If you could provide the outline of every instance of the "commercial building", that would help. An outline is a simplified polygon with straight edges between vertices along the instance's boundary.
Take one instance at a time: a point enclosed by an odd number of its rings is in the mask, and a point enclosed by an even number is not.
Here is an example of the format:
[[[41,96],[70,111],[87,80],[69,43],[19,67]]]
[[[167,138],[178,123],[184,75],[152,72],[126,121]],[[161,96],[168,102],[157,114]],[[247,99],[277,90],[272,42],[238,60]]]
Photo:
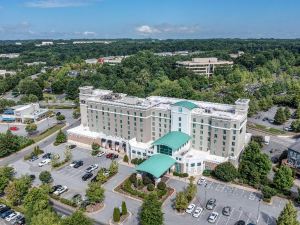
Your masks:
[[[164,154],[176,160],[176,162],[172,169],[178,172],[186,172],[192,174],[199,174],[205,169],[212,169],[218,164],[229,160],[237,164],[240,154],[250,139],[250,134],[246,133],[247,116],[249,99],[238,99],[234,105],[230,105],[214,103],[155,96],[151,96],[147,98],[139,98],[120,93],[114,93],[109,90],[94,89],[90,86],[80,87],[80,99],[81,125],[72,129],[68,130],[69,141],[89,145],[95,142],[104,147],[128,154],[129,158],[147,158],[158,153]]]
[[[99,60],[97,61],[101,64],[108,63],[106,64],[113,65],[120,64],[124,58],[128,57],[126,56],[108,56],[110,57],[105,57],[97,59]]]
[[[0,70],[0,76],[4,78],[7,76],[9,76],[16,75],[16,71],[10,71],[4,70]]]
[[[9,58],[10,59],[17,58],[21,55],[18,53],[9,53],[5,54],[0,54],[0,58]]]
[[[42,65],[46,65],[46,62],[38,61],[34,62],[28,63],[23,63],[27,66],[35,66]]]
[[[13,107],[5,109],[2,115],[1,116],[1,121],[4,122],[17,122],[22,123],[35,122],[47,117],[48,111],[48,109],[41,109],[38,103],[30,103],[32,104],[24,105],[20,105]]]
[[[177,66],[186,68],[192,71],[197,74],[201,75],[205,75],[209,77],[212,75],[213,75],[214,71],[217,67],[231,65],[234,63],[230,61],[226,61],[218,60],[218,58],[212,57],[210,58],[194,58],[190,61],[178,61],[176,62]]]
[[[296,143],[292,145],[288,148],[288,155],[287,159],[282,162],[295,170],[298,175],[299,173],[300,175],[300,143]]]

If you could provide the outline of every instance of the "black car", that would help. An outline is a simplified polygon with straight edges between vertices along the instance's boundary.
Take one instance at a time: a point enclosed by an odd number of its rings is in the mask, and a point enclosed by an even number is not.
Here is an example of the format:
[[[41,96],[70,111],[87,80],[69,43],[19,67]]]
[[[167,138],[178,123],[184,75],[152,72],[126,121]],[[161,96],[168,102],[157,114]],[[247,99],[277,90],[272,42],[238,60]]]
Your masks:
[[[227,206],[223,208],[222,213],[222,214],[226,216],[230,216],[231,214],[232,209],[231,208],[230,206]]]
[[[209,199],[206,205],[206,208],[209,210],[213,210],[216,206],[216,199]]]
[[[32,181],[35,180],[36,176],[33,174],[29,175],[29,176]]]
[[[35,161],[40,158],[38,158],[38,157],[34,155],[35,156],[33,156],[28,160],[31,162]]]
[[[15,225],[25,225],[25,219],[23,216],[23,218],[17,221],[16,221]]]
[[[56,115],[57,116],[61,115],[61,112],[57,112]]]
[[[43,155],[42,158],[45,159],[51,159],[52,155],[51,153],[47,153]]]
[[[74,165],[74,168],[78,168],[83,165],[83,161],[81,160],[77,161],[76,162]]]
[[[73,149],[77,147],[76,146],[75,144],[71,144],[70,146],[69,144],[69,149]]]
[[[10,208],[10,207],[5,206],[1,208],[0,211],[0,215],[5,212],[11,209]]]
[[[50,194],[53,194],[57,189],[62,188],[62,185],[56,185],[52,187],[50,191]]]
[[[92,177],[94,175],[91,173],[86,173],[82,176],[82,180],[85,181]]]
[[[246,222],[242,220],[240,220],[236,222],[235,225],[246,225]]]

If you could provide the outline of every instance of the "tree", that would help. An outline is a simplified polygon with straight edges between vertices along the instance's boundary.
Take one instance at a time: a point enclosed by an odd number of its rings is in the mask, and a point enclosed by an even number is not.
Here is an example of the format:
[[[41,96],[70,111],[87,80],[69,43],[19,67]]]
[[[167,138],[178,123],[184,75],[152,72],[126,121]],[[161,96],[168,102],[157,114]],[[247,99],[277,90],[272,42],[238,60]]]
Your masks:
[[[295,119],[300,119],[300,108],[299,106],[296,110],[294,116],[295,114]]]
[[[23,176],[22,178],[16,179],[8,184],[6,188],[5,189],[6,196],[9,201],[14,205],[20,205],[22,202],[24,197],[27,193],[30,187],[31,187],[31,183],[32,181],[29,176]]]
[[[100,147],[101,146],[97,143],[93,142],[91,148],[92,146],[92,150],[97,151],[99,151]]]
[[[120,220],[120,209],[117,207],[115,207],[113,213],[113,221],[115,222],[119,222]]]
[[[296,119],[298,120],[295,120],[291,123],[291,127],[293,131],[298,132],[300,131],[300,119]]]
[[[176,210],[180,211],[184,211],[188,206],[189,203],[187,198],[184,192],[178,192],[176,195],[175,206]]]
[[[61,225],[93,225],[93,224],[92,220],[84,215],[83,212],[79,211],[75,211],[71,216],[67,217],[62,220]]]
[[[38,83],[35,81],[28,79],[25,79],[21,80],[18,86],[18,88],[21,94],[29,95],[31,94],[37,96],[39,100],[41,100],[43,99],[43,95],[42,90]]]
[[[34,215],[33,216],[31,219],[31,221],[30,225],[42,225],[40,224],[47,225],[58,225],[60,222],[60,220],[58,216],[55,212],[48,209],[49,210],[45,210],[41,211]]]
[[[287,120],[288,119],[291,117],[291,113],[289,108],[287,107],[284,108],[284,112]]]
[[[294,179],[292,170],[289,167],[282,165],[276,172],[273,179],[273,182],[276,188],[282,191],[287,190],[289,190],[293,185]]]
[[[124,201],[122,201],[122,215],[127,215],[128,211],[127,210],[126,202]]]
[[[223,181],[228,182],[233,181],[238,175],[237,169],[229,162],[225,162],[216,166],[216,167],[214,171],[215,176],[219,179]]]
[[[275,196],[277,193],[275,189],[270,187],[266,185],[264,187],[263,185],[262,192],[264,200],[268,200],[272,198],[271,197]]]
[[[43,171],[39,174],[39,178],[40,180],[43,184],[47,184],[51,182],[52,181],[52,177],[50,172],[48,171]]]
[[[129,161],[128,155],[126,154],[123,159],[123,163],[124,162],[128,163]]]
[[[67,162],[71,161],[72,157],[73,157],[72,152],[72,150],[70,148],[66,147],[64,151],[65,162]]]
[[[277,225],[298,225],[300,224],[297,220],[297,211],[294,207],[291,201],[289,201],[286,205],[283,210],[280,214],[277,220]]]
[[[56,119],[58,123],[62,123],[65,119],[65,116],[63,114],[59,114],[61,115],[56,116]]]
[[[57,135],[55,142],[56,145],[67,142],[67,137],[65,133],[60,130],[58,134]]]
[[[114,175],[114,174],[118,173],[118,163],[116,161],[112,161],[109,168],[109,172],[110,176]]]
[[[29,123],[31,124],[27,124],[25,128],[26,132],[29,134],[31,134],[37,130],[37,125],[34,123]]]
[[[162,225],[163,223],[163,214],[161,208],[161,203],[158,199],[157,195],[154,193],[150,193],[145,199],[143,203],[141,208],[141,212],[140,219],[141,225]]]
[[[89,185],[87,190],[86,191],[86,196],[87,196],[89,200],[92,204],[99,203],[103,202],[103,201],[105,197],[104,193],[104,189],[101,187],[101,183],[97,182],[91,182]]]
[[[23,204],[25,211],[25,213],[26,223],[31,224],[30,222],[34,215],[35,215],[44,210],[50,209],[49,198],[47,190],[42,188],[32,187],[34,188],[30,189],[24,198],[24,202]]]
[[[269,158],[266,154],[262,153],[261,154],[260,145],[257,143],[252,141],[249,144],[246,148],[241,157],[241,162],[240,162],[238,170],[242,181],[250,185],[256,186],[260,184],[261,184],[261,182],[266,180],[267,175],[271,169],[272,164]]]
[[[279,108],[276,113],[274,117],[274,121],[275,123],[280,125],[284,123],[286,120],[286,116],[285,111],[281,108]]]
[[[187,187],[185,192],[188,202],[191,202],[193,200],[197,193],[197,188],[196,184],[194,184],[195,179],[192,175],[190,178],[189,176],[189,183]]]

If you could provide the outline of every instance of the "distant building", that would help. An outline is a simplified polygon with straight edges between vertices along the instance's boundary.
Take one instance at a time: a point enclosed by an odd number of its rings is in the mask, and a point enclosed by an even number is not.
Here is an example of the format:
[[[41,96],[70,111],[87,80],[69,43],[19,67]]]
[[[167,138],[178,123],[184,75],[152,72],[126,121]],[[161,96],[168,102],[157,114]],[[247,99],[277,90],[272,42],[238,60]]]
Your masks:
[[[245,53],[243,51],[239,51],[236,53],[229,54],[230,57],[233,58],[237,58],[243,55]]]
[[[0,58],[10,58],[10,59],[19,57],[21,55],[18,53],[9,53],[5,54],[0,54]]]
[[[46,65],[46,62],[36,61],[38,62],[24,63],[26,66],[31,66],[42,65]]]
[[[54,44],[53,41],[45,41],[41,42],[41,44],[36,44],[34,45],[38,47],[43,46],[49,46]]]
[[[68,74],[69,77],[74,77],[72,78],[79,76],[80,74],[80,72],[75,70],[71,70],[73,71],[69,71]]]
[[[157,154],[163,154],[174,161],[172,169],[177,172],[197,175],[202,173],[204,169],[212,169],[218,164],[223,162],[230,161],[237,165],[240,154],[250,139],[250,134],[246,133],[247,116],[249,99],[239,99],[232,105],[181,99],[158,96],[152,96],[145,98],[132,97],[122,93],[115,93],[109,90],[94,89],[90,86],[80,88],[79,100],[80,98],[81,125],[67,131],[69,141],[90,146],[94,142],[99,144],[104,148],[114,150],[128,155],[131,159],[136,158],[147,158]]]
[[[90,64],[97,64],[98,62],[98,60],[96,59],[87,59],[86,58],[85,63]]]
[[[110,57],[105,57],[97,59],[99,60],[97,61],[101,64],[108,63],[106,64],[113,65],[120,64],[124,58],[128,57],[126,56],[108,56]]]
[[[192,71],[197,74],[201,75],[205,75],[209,77],[212,75],[213,75],[215,68],[221,66],[231,65],[234,63],[230,61],[222,61],[217,59],[219,58],[212,57],[210,58],[194,58],[190,61],[177,61],[177,66],[186,68]]]
[[[16,71],[10,71],[4,70],[0,70],[0,76],[4,78],[8,75],[10,75],[8,76],[16,75]]]
[[[24,105],[20,105],[13,107],[5,109],[2,115],[1,116],[1,120],[4,122],[18,122],[23,123],[39,121],[40,120],[47,117],[47,115],[48,109],[41,109],[38,103],[30,103],[32,104]]]
[[[192,54],[188,52],[190,51],[177,51],[173,52],[166,52],[154,53],[154,55],[166,57],[167,56],[175,56],[177,55],[186,56],[190,54]]]
[[[87,44],[98,43],[105,44],[109,44],[112,42],[110,41],[93,40],[90,40],[88,41],[73,41],[73,44]]]
[[[19,45],[19,46],[23,44],[20,42],[15,42],[15,45]]]

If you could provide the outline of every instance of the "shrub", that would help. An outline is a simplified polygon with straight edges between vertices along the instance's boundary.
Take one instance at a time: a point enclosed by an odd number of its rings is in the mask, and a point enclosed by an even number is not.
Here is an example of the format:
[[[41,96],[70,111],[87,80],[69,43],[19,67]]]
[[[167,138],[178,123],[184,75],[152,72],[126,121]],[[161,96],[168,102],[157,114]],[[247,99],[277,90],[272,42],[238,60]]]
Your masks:
[[[137,177],[136,178],[136,173],[134,173],[130,175],[129,179],[131,183],[136,183]]]
[[[238,175],[237,169],[229,162],[224,162],[226,163],[222,163],[218,165],[217,165],[214,171],[215,176],[219,179],[223,181],[228,182],[233,181]]]
[[[113,217],[113,221],[115,222],[119,222],[120,220],[120,211],[118,207],[116,207],[114,208]]]
[[[127,210],[126,202],[124,201],[122,201],[122,215],[127,215],[128,211]]]
[[[173,173],[174,176],[179,176],[179,173],[175,171]]]
[[[129,159],[127,155],[125,155],[123,159],[123,163],[124,162],[128,163],[129,161]]]
[[[157,184],[157,188],[160,190],[165,190],[166,188],[166,184],[162,181],[161,181]]]
[[[202,174],[204,176],[211,176],[212,174],[212,170],[206,169],[205,169]]]
[[[167,189],[161,190],[158,189],[157,192],[157,196],[160,198],[164,197],[163,196],[167,194]]]
[[[46,184],[51,182],[52,181],[52,177],[50,172],[48,171],[43,171],[39,174],[39,178],[43,184]]]
[[[149,191],[153,191],[155,187],[152,183],[151,183],[147,185],[147,190]]]
[[[97,150],[92,150],[91,155],[93,156],[95,156],[101,151]]]
[[[92,150],[99,150],[100,149],[100,145],[97,143],[93,142],[91,148],[92,146]]]
[[[188,173],[181,173],[180,176],[181,177],[185,178],[189,176]]]
[[[265,201],[269,200],[274,196],[278,193],[277,192],[275,189],[268,186],[263,186],[262,190],[263,198]]]
[[[152,181],[148,176],[144,175],[142,179],[143,179],[143,183],[145,186],[152,183]]]

